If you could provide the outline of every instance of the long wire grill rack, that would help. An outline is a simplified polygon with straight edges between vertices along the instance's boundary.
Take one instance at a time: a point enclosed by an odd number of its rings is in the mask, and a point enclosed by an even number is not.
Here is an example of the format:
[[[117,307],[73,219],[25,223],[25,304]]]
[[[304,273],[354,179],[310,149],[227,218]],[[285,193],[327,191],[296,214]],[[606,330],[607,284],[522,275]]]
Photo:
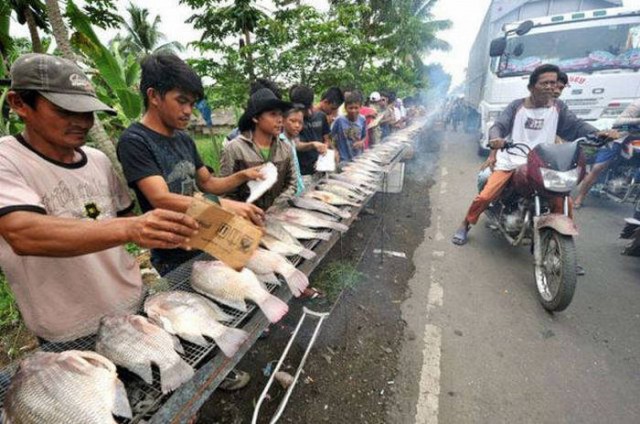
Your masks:
[[[157,369],[153,366],[153,384],[149,385],[133,374],[119,367],[117,372],[125,385],[134,416],[130,419],[118,419],[119,423],[133,424],[149,418],[159,406],[164,398],[171,394],[163,395],[160,388],[160,377]],[[191,271],[193,263],[200,260],[214,260],[204,252],[163,277],[169,284],[161,284],[162,288],[157,289],[155,285],[150,288],[148,295],[161,291],[178,290],[196,293],[190,286]],[[216,344],[211,340],[207,346],[200,346],[181,339],[180,340],[185,352],[179,355],[188,363],[195,368],[216,349]],[[91,336],[68,342],[51,344],[46,343],[39,348],[42,350],[60,352],[68,350],[95,350],[96,335]],[[224,324],[231,327],[240,327],[247,318],[256,310],[257,306],[248,302],[246,313],[218,303],[221,308],[228,314],[234,319]],[[17,369],[17,364],[15,363],[0,370],[0,406],[2,404],[12,376]],[[309,249],[313,249],[319,242],[319,240],[312,240],[302,244]],[[280,286],[273,283],[266,283],[267,289],[272,293]],[[301,262],[302,258],[296,256],[288,259],[296,266]],[[141,307],[138,313],[144,315]]]
[[[149,385],[135,375],[125,369],[118,367],[119,378],[124,382],[133,414],[131,419],[116,418],[117,422],[124,424],[143,423],[150,419],[162,404],[172,393],[162,394],[160,387],[160,377],[158,369],[153,366],[153,384]],[[191,271],[193,263],[200,260],[214,260],[208,254],[202,253],[174,270],[163,277],[167,284],[154,284],[148,288],[147,296],[160,291],[179,290],[195,293],[190,284]],[[201,346],[179,339],[185,351],[180,356],[195,369],[209,359],[218,354],[215,342],[209,339],[209,345]],[[50,344],[46,343],[40,347],[40,350],[59,352],[70,350],[95,350],[96,335],[93,335],[69,342]],[[243,312],[218,303],[221,308],[228,314],[234,318],[224,324],[230,327],[240,328],[258,307],[252,303],[247,302],[247,310]],[[0,407],[2,406],[11,378],[17,369],[19,363],[15,362],[0,370]],[[388,164],[398,161],[398,157],[403,151],[405,147],[400,146],[398,150],[387,157]],[[306,248],[312,250],[323,241],[315,239],[301,242]],[[280,284],[266,283],[267,288],[272,295],[285,282],[279,277]],[[298,256],[288,258],[296,268],[304,259]],[[373,195],[373,194],[364,201],[363,208]],[[137,312],[144,315],[141,306]],[[322,232],[331,233],[326,230]]]

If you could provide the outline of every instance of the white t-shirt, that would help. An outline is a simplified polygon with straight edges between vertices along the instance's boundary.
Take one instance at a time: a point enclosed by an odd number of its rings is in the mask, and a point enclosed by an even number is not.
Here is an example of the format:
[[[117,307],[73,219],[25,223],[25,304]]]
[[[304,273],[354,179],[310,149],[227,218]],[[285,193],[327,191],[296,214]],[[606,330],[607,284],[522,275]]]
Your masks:
[[[120,246],[95,253],[75,257],[61,258],[16,255],[4,238],[0,238],[0,265],[6,276],[27,326],[37,335],[50,341],[67,341],[95,333],[102,315],[119,311],[134,311],[140,302],[142,291],[142,283],[137,261]],[[0,139],[0,216],[17,211],[27,211],[61,217],[85,220],[100,220],[113,218],[132,209],[133,204],[126,188],[117,177],[106,154],[86,146],[78,150],[81,160],[73,164],[63,164],[44,157],[23,141],[9,135]]]
[[[517,143],[522,143],[527,144],[531,149],[542,143],[554,144],[558,125],[559,116],[557,108],[553,106],[549,107],[530,109],[521,105],[515,115],[512,130],[506,141]],[[495,170],[511,171],[522,165],[526,164],[527,161],[524,153],[517,149],[510,149],[511,155],[506,151],[498,151]]]

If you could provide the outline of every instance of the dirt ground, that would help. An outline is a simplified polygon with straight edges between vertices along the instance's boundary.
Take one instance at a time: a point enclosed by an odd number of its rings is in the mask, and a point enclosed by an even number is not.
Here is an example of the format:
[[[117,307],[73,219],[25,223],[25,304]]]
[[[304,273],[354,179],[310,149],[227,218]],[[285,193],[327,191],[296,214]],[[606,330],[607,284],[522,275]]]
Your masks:
[[[351,228],[335,246],[312,276],[311,280],[334,261],[350,261],[363,275],[363,279],[355,288],[344,291],[335,304],[324,301],[293,301],[289,314],[283,321],[272,327],[267,337],[258,341],[237,367],[251,373],[252,380],[248,387],[235,393],[216,392],[201,409],[198,423],[250,423],[255,405],[268,379],[262,371],[270,362],[278,360],[301,315],[303,305],[315,310],[331,311],[330,317],[325,322],[281,421],[293,423],[384,423],[394,397],[399,352],[404,337],[415,338],[405,327],[399,306],[408,295],[408,281],[415,270],[411,260],[414,250],[424,238],[424,229],[430,225],[429,189],[433,183],[433,175],[439,147],[439,133],[428,133],[421,139],[414,158],[406,164],[403,192],[399,194],[387,194],[384,200],[384,250],[404,253],[407,258],[386,256],[382,264],[373,249],[380,249],[383,199],[379,193]],[[285,363],[286,371],[293,374],[311,336],[315,322],[311,320],[304,326]],[[259,422],[268,422],[282,398],[284,391],[276,382],[262,407]]]

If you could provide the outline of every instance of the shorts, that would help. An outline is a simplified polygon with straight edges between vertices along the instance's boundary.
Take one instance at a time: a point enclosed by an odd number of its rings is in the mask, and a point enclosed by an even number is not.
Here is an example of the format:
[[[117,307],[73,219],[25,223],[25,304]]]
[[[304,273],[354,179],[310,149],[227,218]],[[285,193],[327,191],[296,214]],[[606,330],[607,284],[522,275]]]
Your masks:
[[[621,154],[622,146],[620,143],[613,143],[613,145],[611,146],[604,147],[598,150],[595,155],[594,164],[599,164],[611,161]]]

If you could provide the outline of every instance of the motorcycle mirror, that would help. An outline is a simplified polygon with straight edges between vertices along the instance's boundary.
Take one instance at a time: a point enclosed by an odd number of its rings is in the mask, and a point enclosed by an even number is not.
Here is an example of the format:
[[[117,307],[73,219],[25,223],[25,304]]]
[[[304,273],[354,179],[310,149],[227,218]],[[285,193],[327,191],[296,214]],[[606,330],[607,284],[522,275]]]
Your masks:
[[[506,38],[502,37],[495,39],[491,41],[490,48],[490,54],[489,52],[490,57],[501,57],[504,52],[506,48],[507,44]]]

